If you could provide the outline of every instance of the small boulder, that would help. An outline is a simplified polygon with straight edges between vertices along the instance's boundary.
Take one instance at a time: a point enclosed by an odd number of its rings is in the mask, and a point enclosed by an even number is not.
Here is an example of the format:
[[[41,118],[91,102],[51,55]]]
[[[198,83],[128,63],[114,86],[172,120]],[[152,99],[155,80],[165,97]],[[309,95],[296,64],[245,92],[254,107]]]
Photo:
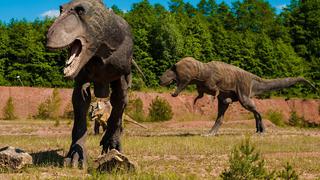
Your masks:
[[[109,172],[107,173],[113,172],[117,172],[121,171],[128,172],[134,172],[136,169],[136,164],[129,160],[126,156],[115,149],[112,149],[107,153],[99,156],[97,160],[95,161],[97,165],[97,170],[101,172]]]
[[[20,149],[9,146],[0,149],[0,169],[14,170],[18,170],[21,169],[27,165],[31,165],[33,161],[32,160],[32,156]]]

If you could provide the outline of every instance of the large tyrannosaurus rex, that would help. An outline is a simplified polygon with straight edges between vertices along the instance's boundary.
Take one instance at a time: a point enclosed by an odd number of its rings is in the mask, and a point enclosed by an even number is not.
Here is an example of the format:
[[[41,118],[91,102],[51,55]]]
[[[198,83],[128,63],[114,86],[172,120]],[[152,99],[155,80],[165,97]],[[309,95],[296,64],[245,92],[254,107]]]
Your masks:
[[[131,81],[131,68],[133,49],[132,51],[133,42],[130,28],[126,21],[109,10],[105,8],[102,0],[74,0],[66,4],[60,6],[60,15],[50,28],[47,34],[47,47],[51,49],[57,49],[70,48],[70,55],[65,65],[64,72],[65,77],[70,78],[75,80],[75,85],[72,97],[72,101],[75,115],[72,133],[72,142],[68,153],[65,160],[66,165],[81,166],[85,165],[86,161],[86,151],[84,145],[85,138],[87,133],[86,116],[91,99],[90,90],[90,83],[93,83],[95,96],[101,98],[109,97],[109,84],[112,91],[110,99],[112,107],[112,111],[107,124],[107,130],[99,144],[103,146],[102,153],[108,152],[108,150],[115,149],[120,150],[120,137],[122,130],[122,115],[127,102],[127,91]]]
[[[160,78],[160,85],[165,86],[170,84],[171,82],[176,81],[177,85],[177,90],[171,95],[174,97],[178,96],[180,92],[190,84],[195,84],[197,87],[198,95],[194,101],[194,103],[206,93],[218,97],[218,115],[214,125],[208,135],[215,135],[222,123],[224,115],[230,103],[237,101],[239,101],[244,108],[252,112],[254,115],[256,123],[256,131],[260,133],[264,132],[264,127],[260,113],[256,109],[254,102],[250,98],[268,91],[277,90],[288,87],[300,82],[308,84],[315,88],[310,82],[305,79],[300,77],[294,78],[284,78],[269,80],[261,78],[244,70],[232,65],[217,61],[213,61],[208,63],[202,63],[190,57],[188,57],[181,60],[163,74]]]

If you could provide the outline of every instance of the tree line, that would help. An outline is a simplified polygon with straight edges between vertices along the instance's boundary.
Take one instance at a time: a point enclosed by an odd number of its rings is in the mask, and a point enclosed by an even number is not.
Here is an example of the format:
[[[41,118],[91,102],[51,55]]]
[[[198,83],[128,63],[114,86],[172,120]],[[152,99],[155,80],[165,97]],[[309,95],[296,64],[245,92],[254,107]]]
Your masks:
[[[294,0],[279,13],[265,0],[249,0],[237,1],[229,5],[223,2],[218,4],[215,0],[202,0],[195,6],[182,0],[170,0],[168,9],[159,4],[151,4],[148,0],[144,0],[138,3],[133,4],[130,11],[124,12],[115,6],[111,7],[115,12],[126,19],[131,26],[134,37],[134,58],[146,76],[145,85],[149,87],[158,87],[159,76],[167,69],[183,57],[190,56],[204,62],[218,60],[235,65],[259,76],[266,78],[274,78],[296,76],[302,76],[312,81],[318,88],[320,84],[320,5],[317,0]],[[50,52],[45,47],[46,40],[45,36],[49,26],[53,23],[53,19],[47,19],[30,22],[23,20],[12,20],[8,23],[0,23],[0,85],[21,85],[21,81],[26,86],[61,87],[71,87],[73,82],[64,79],[62,71],[67,55],[67,51]],[[302,86],[280,91],[277,95],[304,96],[302,95],[316,96],[312,89]],[[133,77],[134,83],[143,81],[133,68],[134,75]]]

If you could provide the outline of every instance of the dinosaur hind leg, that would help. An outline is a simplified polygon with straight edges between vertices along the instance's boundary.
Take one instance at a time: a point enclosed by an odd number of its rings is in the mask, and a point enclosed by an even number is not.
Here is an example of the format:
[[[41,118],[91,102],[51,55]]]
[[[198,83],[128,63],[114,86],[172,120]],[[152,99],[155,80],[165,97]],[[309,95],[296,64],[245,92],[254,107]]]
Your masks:
[[[111,87],[112,91],[110,99],[110,102],[112,106],[112,110],[109,118],[107,122],[106,132],[105,133],[100,143],[103,147],[102,153],[107,153],[110,149],[115,149],[119,151],[121,150],[120,138],[122,131],[122,118],[124,110],[127,104],[128,99],[127,97],[128,89],[128,85],[126,80],[124,76],[122,76],[121,79],[111,82]]]
[[[98,120],[96,120],[98,119],[94,120],[94,134],[97,135],[99,134],[100,124]]]
[[[203,92],[199,92],[198,90],[198,95],[194,100],[193,105],[195,105],[198,100],[202,98],[203,98],[204,94]]]
[[[208,136],[209,135],[216,135],[216,133],[217,133],[219,129],[222,124],[224,116],[225,113],[229,106],[229,103],[226,103],[226,98],[223,97],[219,95],[218,98],[218,113],[215,123],[209,132]]]
[[[72,131],[72,142],[69,151],[66,156],[64,164],[66,166],[78,167],[82,168],[86,168],[86,157],[85,140],[87,135],[87,131],[86,116],[90,103],[91,99],[90,89],[89,86],[82,86],[86,84],[85,83],[76,81],[75,87],[72,96],[72,101],[74,112],[74,123]],[[86,96],[83,96],[83,91],[86,91]]]
[[[239,100],[241,104],[244,108],[248,110],[254,114],[254,116],[256,123],[256,132],[259,133],[263,133],[265,130],[265,128],[262,122],[262,118],[260,114],[256,109],[256,107],[254,103],[248,96],[242,95],[243,96],[239,97]]]

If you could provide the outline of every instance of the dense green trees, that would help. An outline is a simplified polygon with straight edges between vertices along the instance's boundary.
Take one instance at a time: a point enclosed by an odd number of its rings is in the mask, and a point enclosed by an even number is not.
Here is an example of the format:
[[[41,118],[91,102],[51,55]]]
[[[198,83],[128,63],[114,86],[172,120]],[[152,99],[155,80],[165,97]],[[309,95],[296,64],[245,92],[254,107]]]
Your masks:
[[[46,41],[45,36],[48,28],[52,22],[49,18],[42,21],[36,20],[34,22],[30,23],[24,20],[20,21],[13,20],[8,24],[1,27],[0,40],[0,62],[1,66],[0,71],[0,81],[1,85],[21,85],[19,80],[18,75],[25,86],[40,86],[59,87],[66,86],[71,83],[65,80],[61,72],[64,65],[65,56],[65,52],[50,52],[46,50],[45,45]]]
[[[204,62],[219,60],[236,65],[246,70],[263,77],[270,78],[293,76],[304,76],[320,86],[320,4],[315,0],[302,1],[292,0],[291,4],[280,14],[276,14],[274,9],[266,0],[250,0],[236,1],[230,7],[223,2],[219,4],[214,0],[200,0],[196,7],[181,0],[170,0],[169,5],[169,11],[159,4],[152,5],[148,0],[143,0],[139,3],[135,3],[130,11],[122,12],[117,6],[111,6],[114,11],[125,18],[131,26],[134,37],[134,58],[147,77],[146,86],[153,87],[158,87],[158,78],[164,71],[181,58],[187,56],[192,56]],[[19,21],[14,20],[7,24],[0,23],[0,85],[20,85],[16,77],[20,76],[24,84],[30,86],[39,86],[62,87],[71,86],[73,82],[68,82],[63,78],[62,71],[66,57],[66,52],[50,52],[45,49],[45,33],[52,22],[52,19],[38,20],[33,22]],[[309,88],[299,86],[296,88],[279,92],[291,95],[314,94]],[[133,77],[139,80],[139,75]]]

